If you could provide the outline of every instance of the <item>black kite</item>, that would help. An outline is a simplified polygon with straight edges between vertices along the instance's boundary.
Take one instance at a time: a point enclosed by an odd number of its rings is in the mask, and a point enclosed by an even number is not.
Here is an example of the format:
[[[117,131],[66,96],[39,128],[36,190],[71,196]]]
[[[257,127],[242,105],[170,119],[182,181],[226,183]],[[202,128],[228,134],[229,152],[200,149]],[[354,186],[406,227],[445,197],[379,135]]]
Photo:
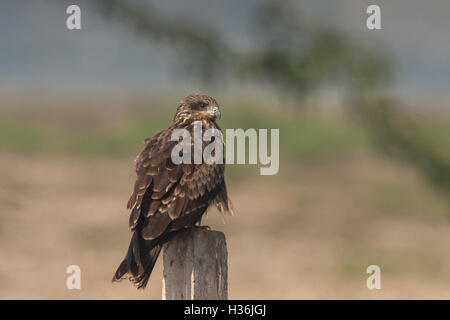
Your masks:
[[[170,127],[145,140],[145,146],[136,159],[136,168],[137,178],[127,207],[131,210],[129,225],[133,233],[127,254],[114,275],[113,282],[128,278],[140,288],[145,288],[162,247],[165,242],[178,231],[198,225],[203,215],[211,204],[215,204],[221,212],[232,212],[231,205],[228,198],[224,175],[225,164],[221,163],[208,164],[204,163],[198,164],[173,164],[171,156],[173,147],[179,142],[170,140],[175,129],[187,129],[193,137],[194,122],[201,121],[204,130],[213,128],[220,130],[215,120],[220,117],[219,107],[216,100],[206,95],[198,94],[190,94],[181,101]],[[203,149],[207,142],[202,142]]]

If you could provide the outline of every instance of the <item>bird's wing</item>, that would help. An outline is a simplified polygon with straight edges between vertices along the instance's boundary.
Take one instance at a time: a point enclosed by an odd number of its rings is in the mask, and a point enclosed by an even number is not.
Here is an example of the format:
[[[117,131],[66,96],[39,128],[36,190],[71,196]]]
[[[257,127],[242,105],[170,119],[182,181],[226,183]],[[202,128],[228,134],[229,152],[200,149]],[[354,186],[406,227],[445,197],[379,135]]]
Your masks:
[[[128,208],[132,210],[129,223],[131,228],[135,230],[138,225],[143,239],[150,240],[159,237],[167,228],[172,221],[179,220],[176,224],[171,224],[171,230],[183,227],[184,220],[188,223],[189,219],[179,219],[182,215],[186,218],[193,213],[204,212],[220,191],[224,180],[224,164],[209,165],[204,163],[200,164],[186,164],[174,165],[171,159],[171,152],[176,142],[171,141],[171,131],[167,130],[158,133],[153,137],[146,140],[146,145],[139,155],[136,161],[136,169],[137,177],[133,192],[128,203]]]

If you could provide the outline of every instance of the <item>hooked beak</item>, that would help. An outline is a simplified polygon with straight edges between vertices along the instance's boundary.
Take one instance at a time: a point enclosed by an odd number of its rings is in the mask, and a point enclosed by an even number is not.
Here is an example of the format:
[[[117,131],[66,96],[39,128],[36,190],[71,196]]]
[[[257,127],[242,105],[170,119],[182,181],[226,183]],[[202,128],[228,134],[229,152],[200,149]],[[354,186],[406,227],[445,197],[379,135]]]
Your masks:
[[[217,119],[219,119],[221,118],[221,114],[218,106],[208,106],[207,111],[207,113],[213,116]]]

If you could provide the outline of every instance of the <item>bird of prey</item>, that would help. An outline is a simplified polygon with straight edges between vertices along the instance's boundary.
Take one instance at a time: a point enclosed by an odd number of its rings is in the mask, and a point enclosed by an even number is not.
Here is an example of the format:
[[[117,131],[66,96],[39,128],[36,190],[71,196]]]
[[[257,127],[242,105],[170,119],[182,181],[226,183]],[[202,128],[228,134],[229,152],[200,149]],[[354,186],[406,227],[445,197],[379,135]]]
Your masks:
[[[194,123],[201,122],[203,130],[212,129],[221,130],[215,121],[220,118],[219,105],[215,99],[209,96],[201,94],[190,94],[181,101],[177,109],[172,123],[168,129],[158,132],[152,137],[145,140],[145,146],[136,159],[136,172],[137,176],[133,192],[128,202],[127,208],[131,210],[129,225],[133,232],[127,253],[114,275],[113,282],[128,278],[139,288],[145,288],[162,247],[177,231],[199,225],[202,217],[210,205],[215,204],[222,213],[232,213],[231,203],[228,198],[224,175],[224,162],[209,164],[203,162],[199,164],[193,162],[176,164],[171,160],[172,149],[178,142],[171,139],[172,133],[177,129],[186,129],[194,137]],[[205,149],[206,143],[202,142],[201,147]],[[218,141],[223,144],[223,140]]]

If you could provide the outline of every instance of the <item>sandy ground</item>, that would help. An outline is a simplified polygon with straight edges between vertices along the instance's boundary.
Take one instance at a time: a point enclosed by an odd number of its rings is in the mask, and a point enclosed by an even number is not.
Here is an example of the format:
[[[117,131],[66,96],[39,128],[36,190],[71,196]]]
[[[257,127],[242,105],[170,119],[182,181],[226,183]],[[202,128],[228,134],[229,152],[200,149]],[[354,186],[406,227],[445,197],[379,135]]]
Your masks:
[[[322,164],[293,167],[280,173],[280,177],[229,180],[229,186],[236,213],[235,217],[227,217],[224,225],[217,211],[211,210],[203,223],[226,233],[229,255],[229,297],[236,299],[264,299],[367,298],[371,299],[388,298],[450,298],[450,220],[444,217],[445,210],[417,176],[407,168],[381,159],[359,157]],[[129,282],[111,283],[112,274],[125,253],[129,242],[128,213],[125,208],[134,178],[133,160],[80,159],[0,155],[0,299],[157,299],[161,298],[162,264],[160,258],[145,291],[138,291]],[[66,285],[66,267],[73,264],[79,265],[82,273],[82,290],[67,290]],[[372,264],[380,265],[382,273],[381,290],[367,290],[366,285],[366,267]]]

